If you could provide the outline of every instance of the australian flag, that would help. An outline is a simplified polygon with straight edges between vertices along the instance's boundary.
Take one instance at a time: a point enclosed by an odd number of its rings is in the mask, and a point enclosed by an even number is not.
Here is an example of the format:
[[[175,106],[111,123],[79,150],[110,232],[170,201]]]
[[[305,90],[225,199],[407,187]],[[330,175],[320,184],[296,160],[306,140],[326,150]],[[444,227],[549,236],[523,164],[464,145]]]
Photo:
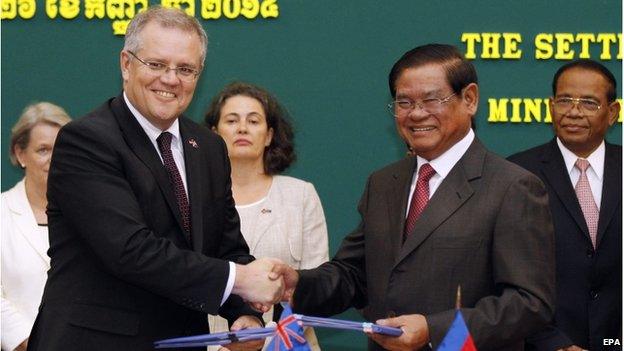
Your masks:
[[[454,320],[438,348],[437,351],[477,351],[472,338],[469,332],[460,310],[458,308]]]
[[[280,320],[277,326],[275,335],[265,350],[272,351],[283,351],[287,350],[292,351],[310,351],[310,348],[305,339],[303,328],[298,322],[293,314],[289,305],[284,303],[283,305],[283,311],[281,315]]]

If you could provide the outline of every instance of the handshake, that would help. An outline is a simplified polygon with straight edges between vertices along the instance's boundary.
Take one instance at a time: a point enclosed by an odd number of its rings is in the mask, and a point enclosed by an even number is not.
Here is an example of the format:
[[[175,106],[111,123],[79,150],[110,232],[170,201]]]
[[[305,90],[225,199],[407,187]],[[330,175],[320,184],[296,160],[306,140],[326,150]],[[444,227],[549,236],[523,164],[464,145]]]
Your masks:
[[[298,274],[294,269],[278,259],[272,258],[260,258],[246,265],[236,265],[236,276],[232,293],[240,296],[255,309],[262,312],[266,312],[276,303],[280,301],[289,301],[292,297],[299,278]]]

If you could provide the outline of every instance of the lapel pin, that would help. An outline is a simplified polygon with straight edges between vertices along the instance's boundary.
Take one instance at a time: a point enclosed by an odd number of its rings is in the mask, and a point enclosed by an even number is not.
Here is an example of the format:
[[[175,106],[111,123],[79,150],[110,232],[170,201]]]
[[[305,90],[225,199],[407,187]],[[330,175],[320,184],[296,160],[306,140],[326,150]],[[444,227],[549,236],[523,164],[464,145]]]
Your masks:
[[[196,139],[190,138],[192,139],[188,139],[188,142],[193,148],[198,149],[199,147],[198,143],[194,140]]]
[[[263,208],[262,210],[261,208],[261,213],[264,214],[273,212],[269,209]]]

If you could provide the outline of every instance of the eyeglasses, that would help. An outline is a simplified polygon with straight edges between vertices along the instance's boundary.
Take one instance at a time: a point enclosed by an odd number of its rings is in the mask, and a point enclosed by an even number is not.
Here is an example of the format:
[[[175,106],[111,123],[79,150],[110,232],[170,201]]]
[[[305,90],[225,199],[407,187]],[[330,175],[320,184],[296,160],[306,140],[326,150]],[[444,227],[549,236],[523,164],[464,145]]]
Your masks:
[[[424,99],[419,101],[415,101],[404,99],[400,100],[396,100],[388,104],[387,106],[390,112],[396,117],[402,117],[407,115],[417,106],[422,110],[426,111],[431,113],[439,111],[443,104],[447,103],[457,93],[453,93],[443,98],[432,98]]]
[[[560,97],[555,99],[553,104],[555,113],[562,114],[569,113],[574,107],[578,105],[580,110],[591,115],[601,109],[601,103],[592,99],[583,98]]]
[[[148,72],[155,76],[162,76],[160,75],[165,74],[170,70],[175,71],[177,77],[181,80],[187,82],[192,82],[196,79],[200,72],[199,70],[189,67],[184,66],[171,68],[168,65],[161,62],[153,61],[144,61],[131,51],[127,50],[127,52],[144,65],[149,69]]]

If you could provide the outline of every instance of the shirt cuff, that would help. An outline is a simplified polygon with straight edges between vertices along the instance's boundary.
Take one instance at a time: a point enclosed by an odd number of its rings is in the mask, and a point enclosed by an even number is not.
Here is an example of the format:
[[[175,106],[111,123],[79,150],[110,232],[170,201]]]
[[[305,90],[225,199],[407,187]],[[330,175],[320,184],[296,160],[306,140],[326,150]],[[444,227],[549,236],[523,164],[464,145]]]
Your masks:
[[[222,306],[229,297],[232,291],[234,284],[236,276],[236,265],[232,262],[230,260],[229,265],[229,274],[225,290],[222,299],[221,304]]]

